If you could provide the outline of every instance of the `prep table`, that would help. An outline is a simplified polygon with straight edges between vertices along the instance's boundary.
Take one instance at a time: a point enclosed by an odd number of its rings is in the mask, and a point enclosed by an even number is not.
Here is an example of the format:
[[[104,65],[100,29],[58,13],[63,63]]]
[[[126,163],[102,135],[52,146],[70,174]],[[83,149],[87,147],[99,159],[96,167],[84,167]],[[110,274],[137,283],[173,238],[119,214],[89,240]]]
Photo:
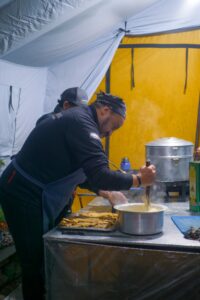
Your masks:
[[[164,220],[163,233],[149,236],[136,236],[124,234],[118,231],[107,233],[84,232],[83,234],[63,234],[56,228],[44,235],[47,293],[47,300],[77,299],[79,300],[102,299],[106,300],[123,299],[188,299],[194,300],[199,299],[200,293],[200,242],[186,239],[176,226],[171,219],[171,215],[190,215],[189,206],[188,201],[182,202],[164,203],[168,208],[165,213]],[[104,200],[97,197],[85,208],[89,210],[96,209],[108,210],[112,208]]]

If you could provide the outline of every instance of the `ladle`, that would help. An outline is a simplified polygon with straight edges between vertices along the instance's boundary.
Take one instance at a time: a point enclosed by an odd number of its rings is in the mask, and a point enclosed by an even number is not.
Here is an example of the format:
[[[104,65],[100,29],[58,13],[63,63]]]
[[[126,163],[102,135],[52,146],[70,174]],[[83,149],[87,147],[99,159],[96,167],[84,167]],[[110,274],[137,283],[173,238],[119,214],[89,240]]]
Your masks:
[[[145,202],[147,210],[149,210],[150,206],[150,186],[147,186],[145,189]],[[151,164],[150,160],[148,159],[146,162],[146,167],[150,166]]]

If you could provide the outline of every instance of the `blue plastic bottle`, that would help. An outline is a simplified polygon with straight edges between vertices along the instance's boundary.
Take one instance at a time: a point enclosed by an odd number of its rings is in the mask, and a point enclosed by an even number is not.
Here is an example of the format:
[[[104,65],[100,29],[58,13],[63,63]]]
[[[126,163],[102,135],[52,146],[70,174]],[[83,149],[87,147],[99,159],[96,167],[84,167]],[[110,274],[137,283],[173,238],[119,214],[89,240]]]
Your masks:
[[[131,165],[129,160],[126,156],[125,158],[123,158],[121,162],[120,167],[123,171],[127,172],[131,170]]]

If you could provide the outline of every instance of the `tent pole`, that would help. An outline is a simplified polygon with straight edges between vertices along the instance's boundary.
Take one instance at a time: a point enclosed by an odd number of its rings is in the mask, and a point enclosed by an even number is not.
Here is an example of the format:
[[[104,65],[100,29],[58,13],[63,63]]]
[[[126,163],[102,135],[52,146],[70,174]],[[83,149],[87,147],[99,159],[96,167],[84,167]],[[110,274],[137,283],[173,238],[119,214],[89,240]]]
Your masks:
[[[183,48],[194,49],[200,49],[200,44],[189,44],[185,43],[175,44],[176,43],[170,44],[163,44],[165,43],[159,44],[149,44],[145,43],[147,44],[120,44],[119,47],[120,49],[127,48],[175,48],[179,49]]]
[[[106,93],[110,93],[110,72],[111,66],[110,66],[106,73],[106,77],[105,86]],[[109,158],[109,149],[110,141],[110,137],[108,137],[110,136],[106,137],[105,142],[105,153],[106,153],[108,160]]]

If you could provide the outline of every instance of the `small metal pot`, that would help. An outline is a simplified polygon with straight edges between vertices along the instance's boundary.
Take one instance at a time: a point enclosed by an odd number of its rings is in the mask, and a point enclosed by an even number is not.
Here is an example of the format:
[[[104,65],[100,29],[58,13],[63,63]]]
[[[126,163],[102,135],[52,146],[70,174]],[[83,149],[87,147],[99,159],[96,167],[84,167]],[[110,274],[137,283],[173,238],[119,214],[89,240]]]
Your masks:
[[[145,205],[138,203],[134,203],[130,204],[123,204],[114,206],[114,208],[119,215],[119,228],[122,232],[135,235],[149,235],[156,234],[162,232],[164,215],[164,210],[165,212],[166,207],[162,205],[151,204],[151,208],[156,210],[154,211],[140,211],[140,207]]]

